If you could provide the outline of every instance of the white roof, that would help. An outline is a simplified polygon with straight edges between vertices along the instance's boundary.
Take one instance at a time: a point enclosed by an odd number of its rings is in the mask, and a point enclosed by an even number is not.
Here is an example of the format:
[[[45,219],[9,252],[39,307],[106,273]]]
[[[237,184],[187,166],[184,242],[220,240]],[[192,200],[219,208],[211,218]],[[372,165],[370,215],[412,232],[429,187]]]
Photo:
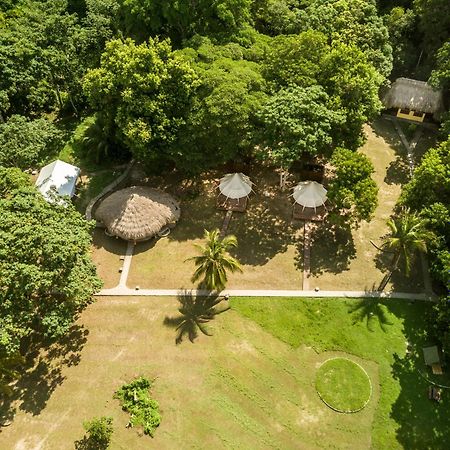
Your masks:
[[[80,172],[79,168],[59,160],[56,160],[41,169],[41,170],[35,184],[38,189],[47,201],[51,201],[52,199],[50,193],[51,188],[54,187],[59,196],[67,196],[72,197],[75,191],[76,182]]]
[[[220,181],[219,188],[220,192],[227,198],[236,199],[242,198],[248,196],[252,190],[252,183],[249,178],[249,177],[241,173],[226,174]]]
[[[292,195],[297,203],[305,207],[315,208],[319,206],[324,205],[327,199],[326,195],[327,191],[322,185],[314,181],[303,181],[294,187],[294,191]]]

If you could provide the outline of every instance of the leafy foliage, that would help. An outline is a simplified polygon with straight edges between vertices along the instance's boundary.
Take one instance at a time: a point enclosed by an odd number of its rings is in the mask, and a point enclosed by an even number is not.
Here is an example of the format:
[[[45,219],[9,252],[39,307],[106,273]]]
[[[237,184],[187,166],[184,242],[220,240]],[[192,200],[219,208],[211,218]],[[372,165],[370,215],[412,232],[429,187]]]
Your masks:
[[[382,20],[378,15],[375,0],[307,0],[305,9],[299,12],[299,18],[301,30],[311,29],[322,32],[334,41],[357,47],[365,53],[369,62],[385,77],[390,74],[392,67],[392,49],[389,43],[388,32]]]
[[[197,74],[199,85],[185,124],[180,130],[179,138],[171,151],[172,158],[179,168],[192,172],[197,172],[202,169],[215,166],[250,153],[254,128],[254,117],[266,100],[265,83],[257,63],[243,59],[244,48],[236,44],[215,47],[209,39],[199,39],[195,49],[186,49],[183,54]]]
[[[390,229],[390,234],[383,246],[394,252],[393,265],[393,270],[397,269],[400,257],[403,257],[406,269],[406,274],[409,275],[411,266],[411,259],[417,251],[423,252],[427,252],[427,243],[432,237],[431,233],[427,230],[425,221],[416,214],[410,212],[409,209],[406,208],[401,211],[400,215],[389,220],[387,223]]]
[[[314,86],[306,88],[292,86],[281,90],[267,101],[258,116],[261,123],[261,137],[260,141],[263,146],[260,153],[263,158],[269,159],[283,167],[287,168],[303,154],[313,155],[330,153],[333,142],[333,137],[338,127],[344,122],[344,116],[341,112],[333,110],[330,104],[330,99],[324,90],[318,86]]]
[[[280,87],[295,84],[304,87],[312,86],[318,84],[319,75],[322,69],[322,65],[326,55],[330,50],[326,36],[318,31],[311,30],[295,35],[281,35],[272,39],[264,63],[264,73],[266,78],[274,83],[276,87]]]
[[[0,351],[10,355],[18,351],[22,338],[35,333],[52,338],[57,338],[65,334],[76,316],[91,300],[93,295],[102,286],[90,257],[90,252],[92,223],[88,223],[75,209],[72,204],[49,204],[34,188],[26,187],[19,190],[13,191],[13,195],[0,200],[0,214],[2,218],[0,226]]]
[[[87,433],[88,437],[84,445],[85,449],[100,450],[106,450],[109,446],[111,439],[113,431],[113,427],[112,425],[113,421],[112,417],[104,417],[95,418],[90,421],[83,422],[83,426]]]
[[[203,277],[201,284],[211,291],[215,290],[220,291],[224,289],[227,282],[227,271],[234,272],[238,271],[242,273],[242,269],[237,259],[233,257],[228,253],[228,249],[237,247],[237,240],[235,236],[231,235],[225,236],[222,240],[220,237],[220,231],[217,229],[210,232],[205,230],[205,237],[206,242],[205,246],[195,245],[201,255],[187,259],[187,261],[194,261],[197,268],[192,277],[193,282],[199,281]]]
[[[185,122],[193,91],[197,83],[196,75],[189,65],[171,51],[170,41],[166,40],[151,39],[147,42],[137,46],[131,39],[109,41],[103,54],[100,68],[89,71],[85,77],[84,88],[92,106],[106,116],[107,123],[117,127],[116,138],[127,146],[138,160],[149,163],[163,157],[167,146],[175,141],[178,130]]]
[[[159,425],[161,421],[158,402],[151,398],[149,394],[149,390],[152,384],[147,378],[141,376],[128,384],[125,384],[116,392],[114,397],[122,401],[122,409],[130,413],[130,417],[129,426],[133,427],[143,425],[144,433],[153,437],[156,429]]]
[[[172,1],[160,0],[124,0],[124,7],[125,19],[129,30],[135,37],[145,40],[151,35],[166,34],[177,42],[189,38],[196,33],[203,34],[215,34],[232,33],[250,21],[250,10],[251,0],[220,0],[213,2],[206,0],[201,0],[194,2],[187,0]]]
[[[429,82],[433,85],[437,87],[444,88],[450,88],[450,41],[444,43],[437,53],[436,60],[437,58],[436,66],[431,75]]]
[[[36,167],[48,161],[51,157],[55,156],[62,145],[62,134],[53,123],[43,118],[29,120],[25,117],[17,115],[12,115],[8,121],[0,125],[0,165],[8,167],[18,167],[24,169],[31,167]]]
[[[0,166],[0,198],[3,198],[9,196],[16,190],[22,187],[29,186],[31,185],[30,177],[26,173],[22,172],[19,168],[7,168]]]
[[[371,162],[365,155],[342,148],[337,148],[334,152],[330,162],[334,168],[334,175],[328,187],[328,197],[338,212],[338,215],[351,222],[358,220],[370,220],[371,217],[377,205],[377,200],[378,188],[375,182],[371,177],[374,172],[374,168]]]

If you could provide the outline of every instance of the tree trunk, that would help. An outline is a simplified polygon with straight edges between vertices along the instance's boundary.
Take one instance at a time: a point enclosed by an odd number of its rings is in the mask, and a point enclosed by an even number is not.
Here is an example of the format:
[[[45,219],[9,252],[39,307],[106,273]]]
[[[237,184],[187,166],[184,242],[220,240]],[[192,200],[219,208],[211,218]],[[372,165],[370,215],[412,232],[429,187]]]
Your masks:
[[[397,271],[399,260],[401,255],[400,250],[393,255],[392,263],[392,267],[391,272],[394,272],[396,269]]]

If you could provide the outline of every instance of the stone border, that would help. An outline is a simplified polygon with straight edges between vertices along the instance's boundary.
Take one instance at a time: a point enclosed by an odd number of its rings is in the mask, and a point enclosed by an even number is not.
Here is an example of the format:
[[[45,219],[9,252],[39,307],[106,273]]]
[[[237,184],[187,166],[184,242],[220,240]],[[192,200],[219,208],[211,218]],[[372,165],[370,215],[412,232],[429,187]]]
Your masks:
[[[112,182],[105,187],[101,192],[90,201],[86,208],[85,217],[88,221],[92,221],[92,210],[96,203],[107,194],[114,189],[126,178],[133,167],[136,161],[131,160],[126,168],[122,174]]]
[[[369,382],[370,392],[368,399],[365,402],[360,408],[353,410],[341,410],[334,407],[324,400],[324,399],[316,388],[316,391],[319,397],[325,405],[334,411],[340,413],[344,413],[349,414],[358,412],[365,408],[369,402],[372,397],[373,390],[371,381],[370,377],[365,369],[357,362],[345,357],[332,357],[334,358],[329,358],[322,363],[319,367],[316,372],[316,380],[317,378],[317,371],[326,363],[333,360],[340,359],[349,361],[354,364],[358,366],[366,376]]]

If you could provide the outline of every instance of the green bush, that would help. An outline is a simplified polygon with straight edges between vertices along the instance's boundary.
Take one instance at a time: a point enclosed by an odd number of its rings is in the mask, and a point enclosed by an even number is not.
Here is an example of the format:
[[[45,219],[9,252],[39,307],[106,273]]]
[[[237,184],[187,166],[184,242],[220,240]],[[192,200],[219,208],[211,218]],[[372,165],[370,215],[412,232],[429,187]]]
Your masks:
[[[90,421],[86,421],[82,424],[88,435],[87,443],[88,442],[87,448],[94,448],[100,450],[107,449],[110,443],[113,430],[112,424],[113,420],[112,417],[102,417],[98,418],[95,418]]]
[[[122,409],[130,414],[129,426],[134,427],[142,424],[145,433],[153,437],[155,429],[159,426],[161,419],[158,402],[152,399],[149,394],[149,390],[151,386],[151,382],[144,377],[140,377],[130,383],[124,385],[116,392],[114,397],[122,401]]]

